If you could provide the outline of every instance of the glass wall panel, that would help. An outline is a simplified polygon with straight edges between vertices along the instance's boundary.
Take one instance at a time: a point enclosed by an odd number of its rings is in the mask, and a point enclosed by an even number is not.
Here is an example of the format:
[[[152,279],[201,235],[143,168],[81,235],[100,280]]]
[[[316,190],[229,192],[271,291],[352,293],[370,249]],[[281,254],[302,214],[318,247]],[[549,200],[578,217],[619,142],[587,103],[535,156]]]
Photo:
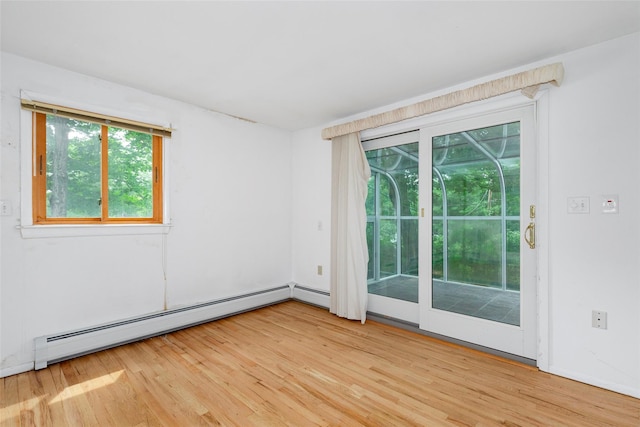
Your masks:
[[[401,221],[401,233],[400,237],[401,251],[401,274],[406,275],[418,276],[418,265],[419,261],[418,256],[418,221],[417,217],[408,219],[404,218]]]
[[[444,242],[443,220],[434,218],[432,222],[432,277],[435,279],[445,279],[444,272]]]
[[[432,182],[432,215],[435,217],[439,217],[443,215],[444,200],[443,195],[443,187],[440,179],[436,173],[433,173]]]
[[[418,142],[367,151],[366,155],[372,171],[372,177],[369,182],[366,205],[367,211],[367,242],[369,250],[368,287],[370,293],[417,303],[418,276],[418,153],[419,147]]]
[[[380,205],[380,216],[396,216],[396,192],[395,187],[388,176],[380,173],[380,189],[379,193]]]
[[[398,274],[397,255],[397,223],[395,219],[384,219],[380,221],[380,277],[381,279],[386,277],[393,276]]]
[[[371,280],[375,278],[375,271],[374,267],[376,263],[375,257],[376,253],[374,247],[374,223],[372,220],[367,222],[366,228],[366,232],[368,251],[369,255],[368,268],[367,279]]]
[[[370,178],[368,182],[368,189],[367,198],[365,203],[366,213],[369,219],[369,220],[373,221],[376,212],[375,208],[376,204],[376,179],[377,173],[372,173]]]

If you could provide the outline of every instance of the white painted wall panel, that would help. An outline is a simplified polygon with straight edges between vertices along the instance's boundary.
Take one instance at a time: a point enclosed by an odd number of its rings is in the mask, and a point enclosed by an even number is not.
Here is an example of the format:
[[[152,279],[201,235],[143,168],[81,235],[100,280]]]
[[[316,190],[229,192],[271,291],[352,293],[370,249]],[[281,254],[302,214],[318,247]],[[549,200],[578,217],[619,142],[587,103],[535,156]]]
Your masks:
[[[549,144],[550,270],[550,371],[558,373],[640,397],[640,266],[639,227],[640,195],[638,188],[640,180],[640,37],[635,35],[571,53],[563,58],[567,74],[562,88],[550,92]],[[567,214],[567,199],[571,196],[590,196],[590,214]],[[600,195],[619,194],[621,211],[616,215],[603,215],[599,206]],[[593,309],[608,311],[609,324],[607,331],[591,328],[591,313]]]
[[[293,133],[293,213],[292,217],[293,239],[293,281],[315,289],[329,292],[330,285],[331,185],[331,142],[320,139],[321,128],[314,128]],[[317,274],[317,265],[323,265],[322,275]]]

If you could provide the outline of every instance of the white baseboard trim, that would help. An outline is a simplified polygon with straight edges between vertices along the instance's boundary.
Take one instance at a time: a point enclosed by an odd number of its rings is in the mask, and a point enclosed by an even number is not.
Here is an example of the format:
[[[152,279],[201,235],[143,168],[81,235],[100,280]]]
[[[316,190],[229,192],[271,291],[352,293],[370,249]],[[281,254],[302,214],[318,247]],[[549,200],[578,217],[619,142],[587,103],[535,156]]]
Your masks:
[[[28,363],[25,363],[18,365],[4,368],[0,369],[0,378],[2,378],[30,371],[34,369],[34,365],[33,361]]]
[[[637,398],[640,398],[640,389],[631,387],[624,385],[607,381],[604,381],[600,379],[570,371],[556,368],[552,366],[547,372],[552,374],[587,384],[630,396]]]
[[[300,285],[296,283],[292,283],[292,289],[291,298],[295,300],[322,307],[329,309],[330,305],[330,296],[329,292],[312,288],[305,287]]]

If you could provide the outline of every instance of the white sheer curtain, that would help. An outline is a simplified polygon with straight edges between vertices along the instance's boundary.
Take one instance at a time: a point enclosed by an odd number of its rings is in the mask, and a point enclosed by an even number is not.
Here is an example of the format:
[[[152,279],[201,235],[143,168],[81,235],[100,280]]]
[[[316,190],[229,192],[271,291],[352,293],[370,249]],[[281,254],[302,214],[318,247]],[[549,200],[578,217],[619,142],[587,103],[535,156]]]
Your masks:
[[[331,295],[330,312],[339,316],[365,322],[367,305],[367,275],[368,253],[366,237],[366,214],[365,203],[367,195],[367,185],[371,172],[360,141],[359,132],[332,138],[332,218],[331,241]]]

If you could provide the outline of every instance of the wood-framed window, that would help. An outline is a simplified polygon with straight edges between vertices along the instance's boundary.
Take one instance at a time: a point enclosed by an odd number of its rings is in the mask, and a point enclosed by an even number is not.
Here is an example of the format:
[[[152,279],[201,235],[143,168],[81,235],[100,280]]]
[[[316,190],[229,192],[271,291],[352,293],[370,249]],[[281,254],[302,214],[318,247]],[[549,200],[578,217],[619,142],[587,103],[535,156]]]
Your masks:
[[[23,107],[33,111],[33,159],[32,188],[33,224],[157,224],[163,222],[163,136],[160,131],[126,122],[115,122],[107,118],[74,112],[61,112],[56,108],[28,105]]]

